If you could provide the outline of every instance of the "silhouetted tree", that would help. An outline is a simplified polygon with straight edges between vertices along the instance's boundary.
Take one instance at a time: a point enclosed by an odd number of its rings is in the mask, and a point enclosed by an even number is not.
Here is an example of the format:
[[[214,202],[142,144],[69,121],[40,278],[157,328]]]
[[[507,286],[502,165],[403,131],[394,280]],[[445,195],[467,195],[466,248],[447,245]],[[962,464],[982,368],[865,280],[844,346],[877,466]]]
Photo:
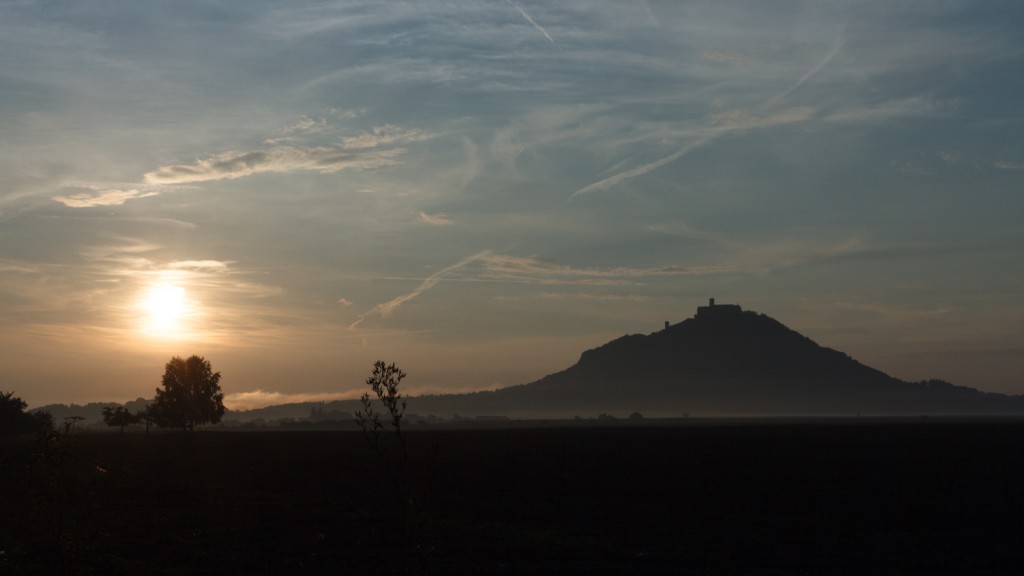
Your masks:
[[[134,415],[126,408],[122,406],[112,407],[108,406],[103,408],[103,419],[106,424],[111,427],[119,427],[122,434],[125,427],[134,423],[137,421]]]
[[[28,404],[19,397],[15,396],[13,391],[8,392],[0,392],[0,437],[16,435],[26,433],[34,433],[40,436],[44,436],[53,431],[53,416],[47,412],[24,412]]]
[[[28,412],[29,422],[29,429],[39,437],[45,437],[51,434],[55,429],[54,418],[49,412],[43,411]]]
[[[406,404],[398,389],[406,374],[394,364],[387,365],[382,361],[376,361],[373,367],[371,376],[366,379],[366,384],[384,407],[384,412],[375,410],[369,391],[361,396],[362,409],[355,412],[356,419],[372,449],[381,459],[388,471],[397,497],[402,504],[404,525],[403,542],[393,550],[398,553],[388,560],[403,562],[406,572],[423,573],[430,549],[422,544],[424,527],[426,523],[424,500],[426,495],[422,490],[422,483],[418,481],[411,465],[401,427]],[[401,449],[401,455],[396,462],[388,456],[380,442],[380,433],[384,426],[382,420],[387,417]]]
[[[0,393],[0,435],[10,435],[17,434],[24,431],[26,427],[26,415],[23,410],[28,406],[21,398],[15,396],[13,391]]]
[[[198,425],[219,422],[224,414],[223,397],[219,384],[221,376],[219,372],[213,372],[210,363],[202,357],[193,355],[186,359],[174,357],[167,363],[162,380],[162,388],[157,388],[155,400],[149,410],[157,426],[181,428],[191,431]]]
[[[156,423],[155,412],[152,405],[147,405],[146,407],[137,411],[133,416],[133,421],[137,423],[144,423],[146,428],[146,433],[149,433],[150,427]]]
[[[366,383],[378,399],[384,406],[403,453],[403,458],[407,457],[405,443],[401,433],[401,422],[406,405],[398,390],[401,381],[407,375],[393,363],[388,365],[378,360],[373,367],[371,376],[367,378]],[[361,398],[363,409],[355,411],[356,420],[362,429],[364,434],[375,450],[379,450],[379,434],[384,425],[381,420],[382,413],[374,410],[369,393],[364,393]]]

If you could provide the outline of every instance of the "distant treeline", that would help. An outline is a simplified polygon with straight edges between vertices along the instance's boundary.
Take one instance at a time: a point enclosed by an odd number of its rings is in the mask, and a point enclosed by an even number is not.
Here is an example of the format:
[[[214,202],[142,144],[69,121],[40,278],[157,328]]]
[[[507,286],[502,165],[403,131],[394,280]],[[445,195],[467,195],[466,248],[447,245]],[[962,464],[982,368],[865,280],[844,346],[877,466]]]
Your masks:
[[[272,428],[291,430],[358,430],[353,411],[346,409],[352,406],[353,401],[334,401],[330,402],[308,402],[278,405],[243,411],[228,411],[220,423],[204,427],[210,429],[254,430]],[[57,404],[44,406],[31,411],[49,413],[59,423],[71,418],[78,419],[76,429],[82,431],[100,431],[117,430],[104,422],[102,410],[122,406],[134,413],[144,409],[153,401],[141,398],[122,404],[113,402],[63,405]],[[456,413],[429,414],[407,413],[402,420],[412,427],[446,426],[502,426],[531,420],[518,420],[502,414],[483,415],[470,413],[463,415]],[[567,422],[607,424],[615,422],[634,423],[644,418],[642,413],[635,412],[616,415],[605,413],[561,419]],[[134,423],[129,429],[143,430],[144,426]],[[417,398],[412,396],[409,405],[415,405]],[[690,415],[683,413],[678,418],[686,418]],[[440,397],[430,397],[436,402]]]
[[[331,402],[310,402],[276,405],[257,409],[236,411],[228,410],[220,424],[208,427],[231,429],[248,429],[274,427],[293,429],[334,429],[357,430],[351,401],[335,401]],[[32,413],[49,413],[57,423],[72,418],[78,419],[77,430],[106,430],[110,428],[103,419],[103,410],[123,407],[133,413],[143,410],[154,401],[141,398],[123,404],[112,402],[99,402],[84,404],[52,404],[33,409]],[[413,425],[442,424],[456,422],[495,422],[509,420],[503,416],[479,416],[465,417],[455,414],[450,416],[424,415],[410,413],[405,415],[405,421]]]

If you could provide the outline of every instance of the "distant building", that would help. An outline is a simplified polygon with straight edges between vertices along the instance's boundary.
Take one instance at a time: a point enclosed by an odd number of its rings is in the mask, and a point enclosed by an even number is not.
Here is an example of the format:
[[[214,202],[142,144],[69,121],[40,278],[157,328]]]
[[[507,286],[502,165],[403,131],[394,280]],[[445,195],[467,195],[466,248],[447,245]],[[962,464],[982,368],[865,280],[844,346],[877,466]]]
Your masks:
[[[696,316],[701,317],[718,316],[724,314],[732,314],[742,312],[742,308],[737,304],[716,304],[714,298],[710,298],[708,306],[698,306]]]

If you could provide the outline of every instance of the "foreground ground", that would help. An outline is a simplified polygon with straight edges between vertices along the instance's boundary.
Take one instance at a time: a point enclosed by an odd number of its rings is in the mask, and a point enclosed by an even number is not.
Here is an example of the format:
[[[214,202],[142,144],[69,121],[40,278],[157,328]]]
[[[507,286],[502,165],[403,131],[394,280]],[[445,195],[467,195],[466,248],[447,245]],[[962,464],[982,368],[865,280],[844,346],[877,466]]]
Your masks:
[[[4,444],[0,453],[0,574],[337,574],[362,572],[452,574],[537,573],[586,574],[1019,574],[1024,558],[1024,421],[705,423],[669,426],[423,431],[408,433],[409,465],[403,468],[397,445],[381,460],[357,432],[207,432],[163,434],[81,434],[60,445]]]

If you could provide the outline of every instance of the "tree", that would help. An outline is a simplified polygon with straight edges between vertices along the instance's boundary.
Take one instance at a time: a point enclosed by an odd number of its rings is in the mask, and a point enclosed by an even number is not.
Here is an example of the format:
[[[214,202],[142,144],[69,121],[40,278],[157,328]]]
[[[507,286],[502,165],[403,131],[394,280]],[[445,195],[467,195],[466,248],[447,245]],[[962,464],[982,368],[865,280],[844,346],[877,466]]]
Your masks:
[[[393,363],[388,365],[378,360],[373,367],[371,376],[367,378],[366,383],[385,407],[392,427],[399,442],[403,455],[403,459],[407,457],[405,442],[401,432],[401,422],[406,404],[398,390],[401,381],[407,375]],[[382,413],[374,410],[369,393],[364,393],[360,400],[364,409],[356,411],[356,420],[370,444],[375,450],[379,450],[379,434],[383,426],[381,419]]]
[[[25,431],[28,423],[28,416],[24,411],[28,404],[20,398],[15,396],[13,391],[0,393],[0,436],[9,435],[15,435]]]
[[[43,411],[36,411],[28,413],[29,421],[29,428],[36,436],[41,438],[49,435],[55,430],[54,418],[49,412]]]
[[[53,431],[53,416],[47,412],[24,412],[28,404],[19,397],[15,396],[13,391],[7,392],[0,392],[0,437],[7,436],[14,436],[25,433],[33,433],[43,436]]]
[[[209,423],[218,423],[224,414],[223,397],[219,384],[221,376],[219,372],[213,372],[210,363],[202,357],[193,355],[186,359],[174,357],[167,363],[161,383],[163,388],[157,388],[155,400],[150,409],[156,425],[163,427],[182,428],[191,431],[198,425]]]
[[[150,431],[150,427],[156,423],[155,412],[153,405],[148,405],[144,408],[139,410],[132,416],[135,423],[144,423],[146,428],[147,435]]]
[[[355,412],[356,422],[360,427],[367,441],[386,467],[393,485],[395,495],[403,507],[403,540],[398,547],[389,546],[387,550],[394,555],[387,559],[404,563],[406,572],[412,572],[415,565],[417,573],[425,573],[425,563],[431,548],[423,545],[423,531],[426,523],[424,502],[426,498],[421,481],[417,483],[415,472],[411,464],[401,428],[406,402],[399,391],[399,385],[407,375],[393,363],[389,365],[377,360],[373,367],[371,376],[366,379],[366,384],[384,407],[384,411],[374,410],[373,401],[368,391],[361,396],[362,409]],[[383,418],[387,418],[401,449],[401,453],[397,463],[390,459],[381,442],[380,434],[384,427]]]
[[[136,420],[132,413],[126,408],[122,406],[113,407],[109,406],[102,409],[104,422],[109,426],[114,427],[120,427],[120,432],[123,433],[125,427],[136,422]]]

